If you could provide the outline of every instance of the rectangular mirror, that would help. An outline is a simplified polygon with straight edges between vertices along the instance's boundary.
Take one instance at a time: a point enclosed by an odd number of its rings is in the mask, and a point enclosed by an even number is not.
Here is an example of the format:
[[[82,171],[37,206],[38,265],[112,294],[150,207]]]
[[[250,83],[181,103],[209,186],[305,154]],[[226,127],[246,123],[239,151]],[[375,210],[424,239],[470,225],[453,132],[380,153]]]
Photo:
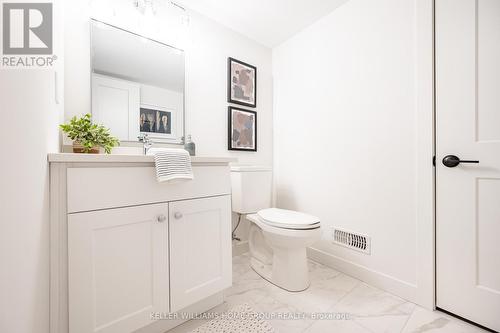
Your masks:
[[[92,106],[93,120],[110,128],[113,135],[118,137],[122,141],[138,141],[138,136],[142,133],[147,133],[152,141],[168,143],[181,143],[184,135],[184,86],[185,80],[184,51],[96,20],[91,20]]]

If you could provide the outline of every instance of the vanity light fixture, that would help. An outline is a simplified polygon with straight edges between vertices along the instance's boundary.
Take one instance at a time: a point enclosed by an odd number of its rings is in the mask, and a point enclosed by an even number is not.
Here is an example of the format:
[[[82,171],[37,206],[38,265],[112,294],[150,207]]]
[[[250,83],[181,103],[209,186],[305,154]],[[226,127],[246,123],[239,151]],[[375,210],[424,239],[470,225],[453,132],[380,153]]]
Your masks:
[[[139,29],[145,34],[154,34],[156,29],[154,22],[156,11],[155,5],[153,0],[133,0],[133,4],[137,11],[141,14],[138,19]]]
[[[133,4],[136,9],[142,14],[146,16],[151,16],[155,14],[154,3],[153,5],[153,0],[133,0]]]
[[[172,0],[132,0],[133,5],[139,14],[137,18],[138,25],[138,29],[143,35],[154,36],[160,36],[169,40],[172,44],[184,46],[190,24],[190,15],[184,6]],[[157,15],[162,19],[156,20]]]
[[[133,6],[140,12],[144,15],[156,14],[156,6],[154,2],[154,0],[133,0]],[[167,3],[174,7],[183,11],[184,12],[186,12],[186,8],[179,4],[173,1],[167,1]]]
[[[173,1],[169,1],[170,4],[177,9],[178,9],[184,12],[182,16],[181,17],[181,24],[186,27],[188,27],[190,22],[190,18],[187,12],[186,8],[179,4]]]

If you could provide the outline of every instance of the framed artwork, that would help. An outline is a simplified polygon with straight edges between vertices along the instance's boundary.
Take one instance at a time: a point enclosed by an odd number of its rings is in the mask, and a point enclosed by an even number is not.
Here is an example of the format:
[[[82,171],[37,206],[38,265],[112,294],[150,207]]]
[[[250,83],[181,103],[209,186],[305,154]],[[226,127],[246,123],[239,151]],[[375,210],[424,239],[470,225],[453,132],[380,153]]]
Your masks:
[[[158,106],[145,104],[141,104],[139,114],[139,132],[148,134],[150,138],[157,139],[173,139],[177,134],[176,112],[174,110]]]
[[[160,109],[153,109],[144,107],[140,107],[140,132],[151,133],[171,134],[172,131],[171,126],[172,116],[172,112],[159,110]]]
[[[243,109],[230,106],[228,108],[228,150],[251,151],[257,151],[257,112]]]
[[[257,69],[256,67],[233,58],[228,58],[228,102],[256,108],[257,94]]]

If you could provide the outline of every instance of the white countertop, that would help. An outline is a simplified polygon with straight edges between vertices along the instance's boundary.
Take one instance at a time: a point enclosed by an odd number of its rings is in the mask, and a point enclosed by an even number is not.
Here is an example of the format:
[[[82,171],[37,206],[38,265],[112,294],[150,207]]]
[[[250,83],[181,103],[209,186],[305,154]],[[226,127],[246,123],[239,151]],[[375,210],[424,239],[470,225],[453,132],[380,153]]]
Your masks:
[[[51,163],[154,163],[154,156],[123,154],[87,154],[65,153],[52,153],[48,155],[48,161]],[[191,158],[192,164],[227,164],[233,162],[237,162],[237,158],[200,156],[192,156]]]

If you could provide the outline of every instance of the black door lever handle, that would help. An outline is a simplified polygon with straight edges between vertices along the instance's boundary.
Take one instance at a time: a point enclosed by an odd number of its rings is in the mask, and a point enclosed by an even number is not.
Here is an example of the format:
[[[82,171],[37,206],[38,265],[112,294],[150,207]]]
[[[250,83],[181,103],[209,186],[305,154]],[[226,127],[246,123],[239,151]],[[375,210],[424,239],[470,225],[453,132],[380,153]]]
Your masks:
[[[480,162],[476,160],[460,160],[460,158],[454,155],[448,155],[443,158],[442,162],[445,166],[450,168],[458,166],[461,163],[472,163],[476,164]]]

